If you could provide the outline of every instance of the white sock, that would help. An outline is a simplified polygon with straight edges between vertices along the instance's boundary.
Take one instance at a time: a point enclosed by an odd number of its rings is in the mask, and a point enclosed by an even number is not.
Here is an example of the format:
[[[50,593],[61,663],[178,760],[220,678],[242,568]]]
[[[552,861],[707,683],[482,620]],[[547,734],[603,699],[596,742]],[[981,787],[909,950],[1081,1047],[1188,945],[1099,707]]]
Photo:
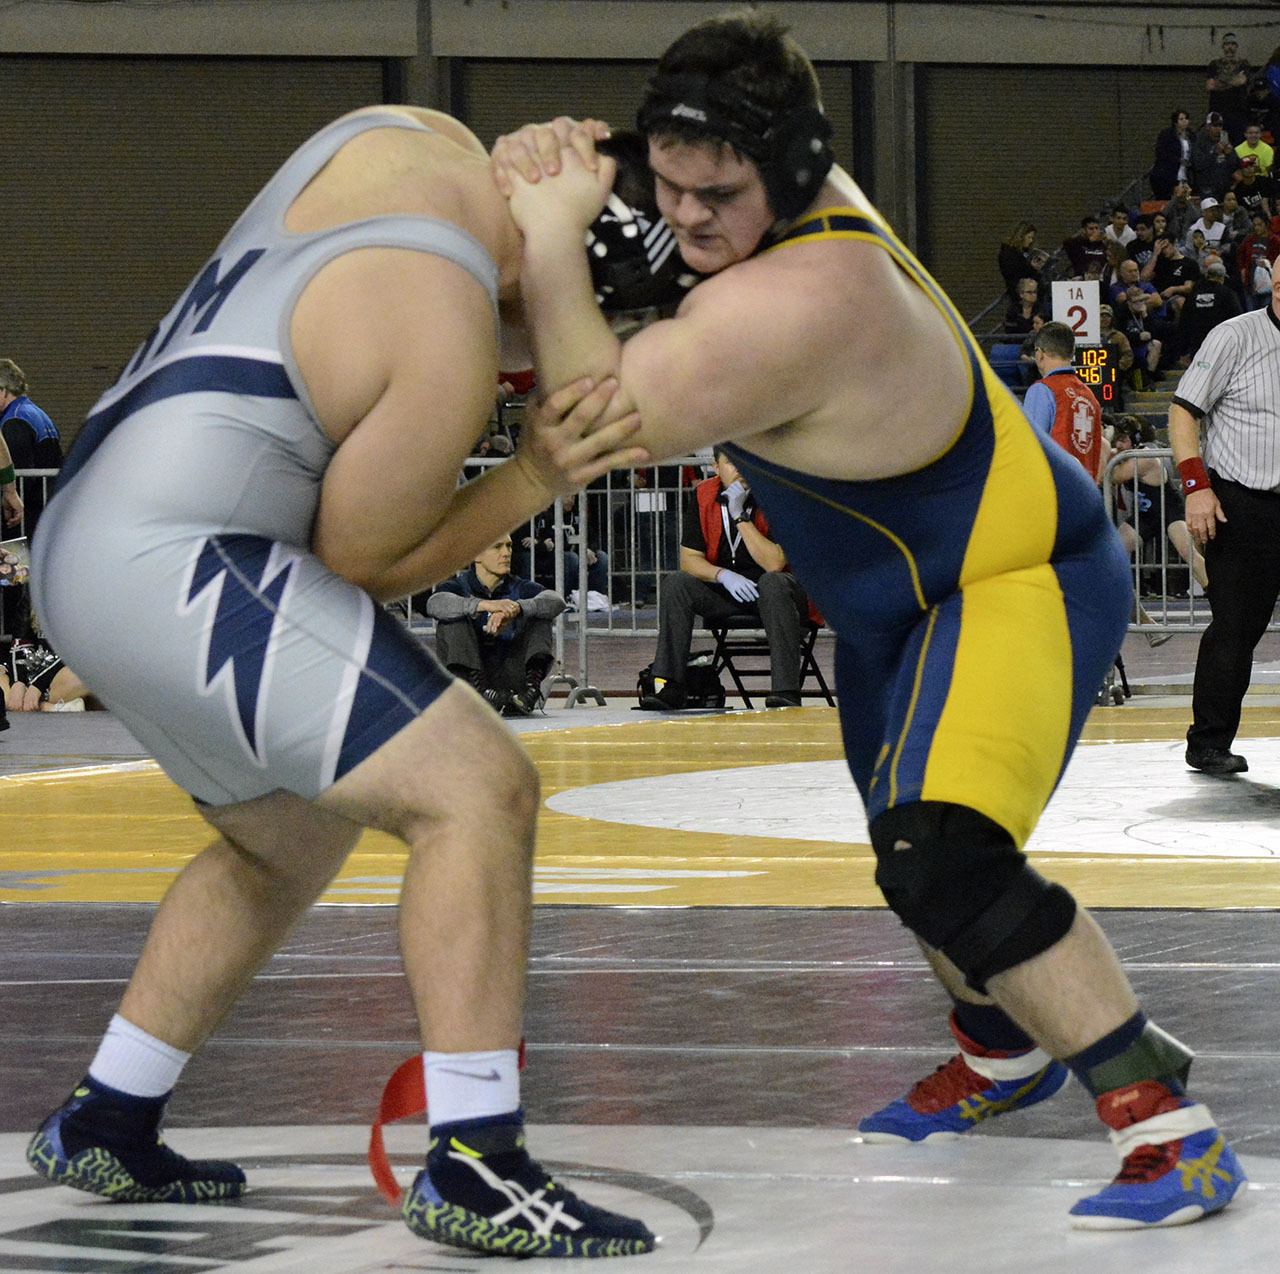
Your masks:
[[[142,1097],[161,1097],[172,1090],[191,1055],[167,1044],[117,1014],[112,1019],[89,1070],[89,1074],[95,1081],[127,1094]]]
[[[423,1055],[428,1122],[432,1125],[502,1115],[515,1111],[520,1105],[518,1066],[518,1050],[512,1049],[486,1052],[445,1053],[426,1051]]]

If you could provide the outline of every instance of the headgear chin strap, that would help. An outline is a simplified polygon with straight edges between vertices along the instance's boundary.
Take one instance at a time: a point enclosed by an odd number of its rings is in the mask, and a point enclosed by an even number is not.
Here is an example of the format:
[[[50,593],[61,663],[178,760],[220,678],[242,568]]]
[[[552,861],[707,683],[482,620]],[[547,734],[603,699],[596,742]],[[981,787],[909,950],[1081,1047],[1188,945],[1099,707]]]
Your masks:
[[[771,210],[779,219],[792,220],[812,204],[835,160],[830,144],[832,125],[817,106],[799,106],[773,111],[726,82],[699,75],[658,75],[652,79],[636,119],[641,133],[684,132],[723,140],[758,164]]]
[[[614,193],[586,233],[586,246],[596,300],[607,314],[663,307],[677,303],[703,277],[684,266],[671,229],[655,211],[634,207]]]

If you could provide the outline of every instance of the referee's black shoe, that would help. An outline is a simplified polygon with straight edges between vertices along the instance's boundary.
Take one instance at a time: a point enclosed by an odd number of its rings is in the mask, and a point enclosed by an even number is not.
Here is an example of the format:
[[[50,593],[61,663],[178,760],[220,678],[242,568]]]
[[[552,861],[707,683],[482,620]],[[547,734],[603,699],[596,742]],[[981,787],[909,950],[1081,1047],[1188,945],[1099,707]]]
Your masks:
[[[1247,759],[1224,748],[1195,748],[1188,746],[1185,756],[1186,762],[1190,767],[1208,775],[1221,777],[1245,772],[1249,769]]]

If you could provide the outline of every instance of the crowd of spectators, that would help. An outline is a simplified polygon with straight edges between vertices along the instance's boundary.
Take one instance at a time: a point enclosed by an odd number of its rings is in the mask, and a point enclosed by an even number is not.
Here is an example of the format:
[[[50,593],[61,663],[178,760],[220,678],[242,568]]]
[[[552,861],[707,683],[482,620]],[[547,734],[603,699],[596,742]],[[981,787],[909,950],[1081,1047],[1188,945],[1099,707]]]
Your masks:
[[[1007,294],[1001,331],[1005,338],[1025,338],[1021,361],[1024,384],[1036,379],[1030,351],[1036,331],[1049,314],[1049,283],[1055,279],[1098,280],[1106,307],[1104,341],[1121,347],[1127,384],[1146,387],[1170,369],[1186,365],[1211,327],[1241,311],[1265,305],[1270,296],[1271,272],[1280,249],[1280,210],[1277,206],[1275,141],[1280,124],[1280,47],[1258,68],[1241,56],[1238,36],[1229,32],[1222,37],[1220,54],[1209,63],[1205,80],[1206,110],[1175,109],[1154,142],[1154,161],[1147,176],[1152,196],[1138,205],[1116,204],[1082,218],[1078,230],[1052,256],[1036,248],[1036,226],[1019,220],[999,247],[997,263]]]

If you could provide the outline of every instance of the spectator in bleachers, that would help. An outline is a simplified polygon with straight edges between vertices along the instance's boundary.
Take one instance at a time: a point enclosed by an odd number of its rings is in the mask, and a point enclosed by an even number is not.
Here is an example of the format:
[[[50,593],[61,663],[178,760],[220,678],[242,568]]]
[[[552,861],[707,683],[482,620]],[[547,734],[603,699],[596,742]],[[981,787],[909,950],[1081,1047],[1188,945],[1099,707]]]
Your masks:
[[[1236,34],[1228,31],[1223,37],[1221,45],[1222,55],[1209,62],[1207,84],[1209,112],[1221,115],[1227,133],[1232,140],[1242,139],[1248,115],[1248,86],[1252,71],[1247,61],[1239,56],[1239,43]]]
[[[655,694],[640,698],[639,707],[653,711],[678,711],[685,706],[686,693],[684,681],[691,648],[695,615],[712,624],[743,616],[759,620],[767,635],[771,659],[771,693],[766,699],[766,707],[800,706],[801,629],[809,614],[808,597],[788,568],[782,548],[770,538],[767,520],[728,454],[718,446],[713,449],[716,475],[698,484],[681,534],[680,569],[665,581],[660,600],[658,644],[653,666]]]
[[[1262,126],[1265,134],[1269,134],[1273,142],[1280,137],[1280,45],[1271,54],[1267,62],[1254,77],[1250,97],[1250,119],[1256,119]]]
[[[1275,136],[1271,126],[1271,96],[1264,69],[1259,67],[1250,78],[1246,99],[1246,130],[1249,123],[1258,123],[1264,136],[1270,134],[1273,141]]]
[[[1242,209],[1251,217],[1260,210],[1270,217],[1272,213],[1274,178],[1263,178],[1258,174],[1256,163],[1242,162],[1242,166],[1234,176],[1232,188]]]
[[[1154,163],[1148,175],[1153,197],[1164,200],[1170,199],[1176,182],[1187,180],[1193,140],[1189,113],[1179,108],[1171,114],[1169,127],[1162,130],[1156,137]]]
[[[1125,402],[1125,392],[1135,360],[1133,348],[1127,336],[1115,326],[1113,306],[1104,303],[1100,308],[1100,343],[1109,351],[1111,363],[1117,370],[1114,407],[1119,410],[1123,409]]]
[[[1236,152],[1242,161],[1253,157],[1258,175],[1263,178],[1270,178],[1274,160],[1274,151],[1271,145],[1262,140],[1262,127],[1256,123],[1250,123],[1245,126],[1244,140],[1236,146]]]
[[[1113,453],[1135,453],[1131,459],[1119,463],[1111,470],[1115,496],[1115,517],[1122,540],[1131,556],[1136,556],[1143,545],[1154,543],[1159,546],[1165,535],[1184,562],[1188,564],[1202,588],[1207,588],[1207,576],[1203,557],[1196,549],[1187,528],[1180,487],[1171,478],[1169,469],[1160,457],[1141,457],[1138,449],[1155,441],[1153,430],[1137,417],[1123,415],[1117,418],[1112,438]],[[1138,480],[1136,501],[1134,495],[1134,475]]]
[[[1241,166],[1241,161],[1223,124],[1223,116],[1217,112],[1210,112],[1204,127],[1197,135],[1193,144],[1191,162],[1191,183],[1197,194],[1220,200],[1232,183],[1233,175]]]
[[[1192,360],[1210,331],[1221,323],[1240,314],[1241,307],[1232,289],[1226,285],[1227,269],[1221,258],[1214,258],[1206,264],[1202,278],[1196,282],[1181,310],[1176,336],[1176,357]]]
[[[1139,279],[1133,286],[1122,284],[1112,291],[1110,302],[1113,307],[1115,325],[1127,338],[1132,348],[1136,367],[1149,376],[1156,376],[1163,351],[1163,335],[1157,335],[1157,328],[1163,333],[1165,325],[1159,297],[1153,285],[1141,283]],[[1129,273],[1136,271],[1136,264],[1128,262],[1132,269]]]
[[[1022,376],[1023,386],[1030,386],[1040,378],[1040,372],[1034,356],[1035,337],[1048,321],[1044,313],[1040,312],[1034,316],[1031,330],[1024,339],[1019,354],[1018,360]]]
[[[17,469],[59,469],[63,458],[59,434],[51,419],[27,394],[28,382],[20,367],[10,359],[0,359],[0,436],[8,450],[8,464]],[[18,509],[20,517],[25,506],[25,531],[29,536],[45,503],[44,483],[32,482],[24,493]],[[17,523],[19,516],[10,517],[13,507],[6,490],[5,507],[5,524]],[[13,499],[17,499],[17,490],[13,487]]]
[[[1128,208],[1118,203],[1112,208],[1107,226],[1104,231],[1104,238],[1110,241],[1118,243],[1122,248],[1127,248],[1135,239],[1136,235],[1129,221],[1130,214]]]
[[[1135,222],[1135,239],[1128,245],[1127,256],[1139,265],[1141,276],[1149,281],[1149,275],[1156,259],[1154,227],[1153,218],[1148,215],[1141,215]]]
[[[1176,315],[1201,275],[1197,262],[1185,254],[1177,243],[1171,240],[1165,240],[1154,265],[1150,282],[1162,303],[1168,305],[1172,314]]]
[[[1234,188],[1227,191],[1222,201],[1220,210],[1225,229],[1224,241],[1234,246],[1239,244],[1250,232],[1250,214],[1240,206],[1238,195]]]
[[[1006,310],[1003,322],[1003,332],[1014,335],[1025,335],[1031,332],[1035,316],[1042,312],[1038,283],[1031,279],[1021,279],[1017,295],[1010,303]]]
[[[1104,263],[1101,273],[1097,276],[1101,285],[1100,292],[1102,296],[1108,295],[1112,287],[1119,281],[1121,264],[1130,260],[1126,250],[1116,240],[1104,239]],[[1092,265],[1086,274],[1086,278],[1092,277]]]
[[[1271,300],[1273,267],[1280,254],[1280,238],[1272,230],[1270,220],[1263,212],[1253,214],[1250,233],[1241,243],[1237,252],[1237,268],[1248,309],[1262,308]]]
[[[507,534],[481,553],[470,568],[441,583],[426,601],[426,613],[436,620],[436,646],[439,660],[455,675],[475,688],[503,716],[529,717],[545,702],[540,688],[553,663],[553,621],[566,607],[561,595],[512,573],[512,540]]]
[[[1005,283],[1006,291],[1011,299],[1017,298],[1019,284],[1025,277],[1041,283],[1041,273],[1047,254],[1034,247],[1037,231],[1035,225],[1025,220],[1018,222],[1000,246],[998,253],[998,267]]]
[[[1165,230],[1162,236],[1156,221],[1156,238],[1166,237],[1184,243],[1191,224],[1199,214],[1191,198],[1191,185],[1189,181],[1179,181],[1175,186],[1173,195],[1160,214],[1165,218]]]
[[[1105,249],[1100,223],[1097,216],[1087,215],[1081,219],[1079,232],[1062,243],[1074,278],[1086,278],[1092,265],[1095,277],[1099,277],[1105,266]]]
[[[1198,231],[1204,235],[1205,248],[1220,253],[1226,230],[1219,201],[1214,196],[1204,196],[1200,205],[1201,215],[1188,229],[1187,242],[1192,243],[1194,234]]]

